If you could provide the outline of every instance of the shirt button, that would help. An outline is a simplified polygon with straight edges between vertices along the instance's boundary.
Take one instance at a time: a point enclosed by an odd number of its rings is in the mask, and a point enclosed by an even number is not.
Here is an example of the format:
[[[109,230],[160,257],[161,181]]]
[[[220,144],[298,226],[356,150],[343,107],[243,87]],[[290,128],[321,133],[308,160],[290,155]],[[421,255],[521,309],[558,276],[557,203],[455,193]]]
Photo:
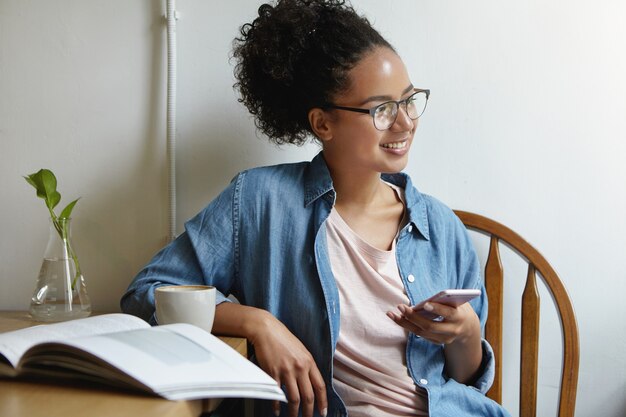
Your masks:
[[[413,226],[411,225],[409,225],[407,230],[408,230],[409,233],[411,233],[413,229]]]
[[[427,385],[428,384],[428,380],[427,379],[423,379],[423,378],[419,380],[420,384],[425,385]]]
[[[413,283],[415,281],[415,277],[411,274],[407,277],[408,282]]]

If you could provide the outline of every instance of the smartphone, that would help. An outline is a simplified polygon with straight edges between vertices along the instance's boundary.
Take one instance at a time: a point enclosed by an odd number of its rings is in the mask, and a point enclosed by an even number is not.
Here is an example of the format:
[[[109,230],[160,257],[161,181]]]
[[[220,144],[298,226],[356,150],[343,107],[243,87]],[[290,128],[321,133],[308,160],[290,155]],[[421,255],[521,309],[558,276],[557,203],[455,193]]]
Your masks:
[[[423,309],[423,305],[427,302],[433,302],[455,307],[457,307],[477,297],[481,294],[481,291],[477,289],[450,289],[441,291],[433,296],[415,305],[413,309],[425,317],[435,321],[439,321],[443,320],[443,317],[427,311]]]

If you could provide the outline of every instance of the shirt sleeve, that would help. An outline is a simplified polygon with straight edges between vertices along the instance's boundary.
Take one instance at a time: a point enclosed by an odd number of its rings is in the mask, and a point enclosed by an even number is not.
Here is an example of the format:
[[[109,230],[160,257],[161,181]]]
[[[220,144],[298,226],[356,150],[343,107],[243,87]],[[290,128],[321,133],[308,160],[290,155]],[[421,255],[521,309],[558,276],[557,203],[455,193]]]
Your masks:
[[[488,313],[488,299],[482,276],[478,258],[471,240],[463,223],[457,218],[456,220],[458,249],[458,253],[463,254],[457,261],[458,275],[463,280],[461,288],[473,288],[481,290],[481,295],[470,302],[479,318],[482,336],[482,349],[483,357],[478,377],[471,386],[482,393],[486,393],[493,383],[495,375],[495,358],[493,349],[484,337],[484,331]]]
[[[238,176],[226,189],[203,210],[185,224],[185,231],[178,237],[155,255],[152,259],[136,276],[129,286],[120,303],[122,311],[142,318],[152,324],[156,324],[154,298],[154,288],[164,285],[211,285],[217,287],[216,304],[226,302],[234,284],[236,250],[235,243],[236,188],[239,181]]]
[[[483,357],[481,367],[481,372],[479,376],[471,386],[485,395],[493,383],[495,375],[495,358],[493,350],[490,344],[483,338],[482,341],[482,347]]]

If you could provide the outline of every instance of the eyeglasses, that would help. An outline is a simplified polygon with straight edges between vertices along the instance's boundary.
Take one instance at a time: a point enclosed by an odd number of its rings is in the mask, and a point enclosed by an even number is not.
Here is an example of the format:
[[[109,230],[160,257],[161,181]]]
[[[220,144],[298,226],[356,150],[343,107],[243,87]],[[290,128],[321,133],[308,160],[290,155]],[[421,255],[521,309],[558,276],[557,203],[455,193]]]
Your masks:
[[[395,122],[397,118],[400,105],[404,105],[405,110],[408,116],[412,120],[416,120],[422,115],[426,107],[430,93],[430,89],[416,89],[414,93],[405,99],[397,101],[388,101],[369,109],[340,106],[332,104],[329,104],[324,107],[368,114],[372,117],[375,128],[382,131],[390,128]]]

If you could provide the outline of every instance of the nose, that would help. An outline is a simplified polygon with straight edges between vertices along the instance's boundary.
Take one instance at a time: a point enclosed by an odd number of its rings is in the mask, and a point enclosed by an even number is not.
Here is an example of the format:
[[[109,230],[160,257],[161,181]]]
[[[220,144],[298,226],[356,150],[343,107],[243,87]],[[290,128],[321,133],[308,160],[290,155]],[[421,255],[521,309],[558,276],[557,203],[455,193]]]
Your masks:
[[[401,131],[406,130],[412,130],[416,126],[417,120],[412,120],[408,115],[406,107],[406,103],[401,103],[398,107],[398,113],[395,121],[391,128],[392,129]]]

